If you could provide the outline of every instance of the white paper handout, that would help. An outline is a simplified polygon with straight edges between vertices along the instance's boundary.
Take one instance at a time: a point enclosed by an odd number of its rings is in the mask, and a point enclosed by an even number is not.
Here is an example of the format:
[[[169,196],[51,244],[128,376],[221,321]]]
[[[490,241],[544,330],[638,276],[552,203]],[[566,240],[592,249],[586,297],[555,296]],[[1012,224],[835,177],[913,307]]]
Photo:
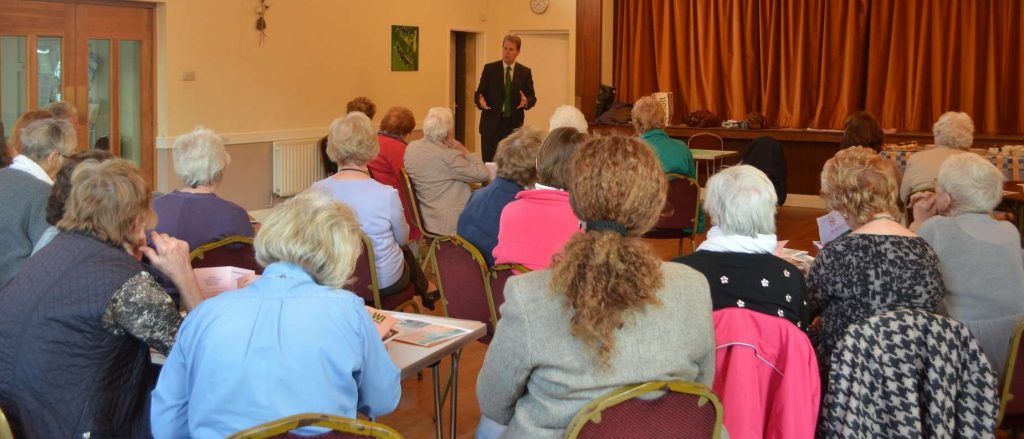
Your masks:
[[[822,243],[825,244],[849,232],[850,229],[842,215],[835,211],[830,211],[827,215],[817,218],[817,222],[819,231],[819,236]]]

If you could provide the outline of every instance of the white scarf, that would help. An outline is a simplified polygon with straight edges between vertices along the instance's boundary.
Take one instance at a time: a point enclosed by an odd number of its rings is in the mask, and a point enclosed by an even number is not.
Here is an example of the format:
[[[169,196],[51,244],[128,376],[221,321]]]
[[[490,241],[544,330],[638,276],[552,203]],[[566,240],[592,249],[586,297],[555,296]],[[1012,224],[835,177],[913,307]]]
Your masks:
[[[13,160],[9,168],[25,172],[42,181],[50,185],[54,185],[52,180],[43,168],[34,161],[26,156],[19,154],[13,158]]]
[[[706,239],[698,246],[698,250],[703,250],[715,252],[756,253],[761,253],[774,254],[778,243],[776,234],[760,234],[755,238],[739,235],[726,235],[718,226],[714,226],[706,233]]]

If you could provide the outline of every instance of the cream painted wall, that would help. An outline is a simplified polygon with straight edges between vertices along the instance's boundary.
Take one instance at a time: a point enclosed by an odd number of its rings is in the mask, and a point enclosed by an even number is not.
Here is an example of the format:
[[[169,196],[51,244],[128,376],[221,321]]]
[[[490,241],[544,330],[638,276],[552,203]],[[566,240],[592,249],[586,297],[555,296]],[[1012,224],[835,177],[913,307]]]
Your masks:
[[[157,5],[157,145],[167,148],[175,137],[201,124],[226,136],[234,160],[221,191],[225,198],[234,199],[248,209],[265,208],[271,199],[268,142],[321,134],[332,119],[344,113],[344,104],[354,96],[367,95],[377,104],[379,114],[395,104],[409,107],[420,121],[429,107],[451,104],[450,32],[454,30],[482,32],[481,63],[499,59],[502,36],[509,31],[566,30],[575,42],[575,0],[552,0],[548,12],[537,16],[529,10],[529,0],[379,0],[368,2],[341,0],[304,0],[300,2],[273,2],[267,15],[268,39],[259,46],[252,0],[172,0]],[[393,23],[420,27],[419,72],[390,72],[390,27]],[[180,184],[170,164],[170,151],[160,150],[157,155],[157,190],[170,191]],[[195,81],[183,81],[184,73],[194,73]],[[574,62],[574,47],[570,47],[570,63]],[[570,91],[575,85],[570,77]]]

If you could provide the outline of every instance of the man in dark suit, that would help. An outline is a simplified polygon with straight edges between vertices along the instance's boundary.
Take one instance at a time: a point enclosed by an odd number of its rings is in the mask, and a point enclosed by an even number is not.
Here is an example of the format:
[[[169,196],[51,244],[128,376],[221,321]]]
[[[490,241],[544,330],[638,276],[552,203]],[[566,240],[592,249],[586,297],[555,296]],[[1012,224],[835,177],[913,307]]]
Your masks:
[[[515,62],[521,47],[521,39],[517,36],[509,34],[503,38],[502,60],[485,65],[475,95],[475,103],[482,112],[479,129],[482,140],[482,157],[485,162],[492,162],[498,143],[515,129],[523,125],[525,116],[524,112],[536,105],[536,99],[531,70],[527,67]]]

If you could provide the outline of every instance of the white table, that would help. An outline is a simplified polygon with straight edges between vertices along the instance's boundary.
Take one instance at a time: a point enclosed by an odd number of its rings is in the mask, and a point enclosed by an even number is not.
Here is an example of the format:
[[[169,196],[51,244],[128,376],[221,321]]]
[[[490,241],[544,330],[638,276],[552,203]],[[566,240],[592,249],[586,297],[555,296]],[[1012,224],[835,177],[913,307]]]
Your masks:
[[[457,414],[457,383],[459,358],[463,347],[477,340],[486,334],[486,325],[482,322],[434,316],[385,311],[387,313],[401,319],[410,319],[445,325],[467,330],[464,334],[428,348],[390,340],[385,346],[390,358],[400,370],[402,379],[415,375],[428,367],[432,369],[436,428],[436,438],[443,438],[443,427],[441,419],[443,402],[446,397],[441,394],[439,364],[447,356],[451,357],[451,370],[443,395],[447,395],[447,389],[451,388],[450,433],[450,437],[454,439]],[[159,365],[163,365],[167,357],[151,350],[151,363]]]
[[[691,153],[695,162],[697,169],[697,178],[700,182],[700,174],[701,164],[705,168],[704,181],[719,170],[724,164],[725,159],[738,156],[738,152],[726,150],[715,150],[691,149]]]

